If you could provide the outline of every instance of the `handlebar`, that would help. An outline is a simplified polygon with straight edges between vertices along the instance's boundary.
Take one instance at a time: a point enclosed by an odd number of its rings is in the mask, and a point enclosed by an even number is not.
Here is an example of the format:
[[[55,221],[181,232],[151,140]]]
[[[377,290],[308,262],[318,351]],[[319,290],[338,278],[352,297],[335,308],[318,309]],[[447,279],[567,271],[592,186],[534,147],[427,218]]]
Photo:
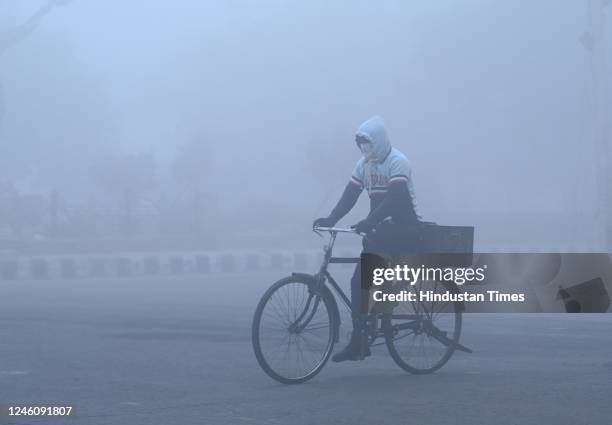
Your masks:
[[[320,236],[322,236],[320,232],[322,231],[327,232],[329,232],[333,240],[335,237],[338,233],[350,233],[358,235],[364,237],[366,236],[366,233],[360,233],[355,230],[356,229],[350,228],[328,227],[315,227],[314,226],[313,231]]]
[[[349,228],[329,227],[317,227],[319,226],[312,228],[316,231],[326,231],[332,233],[353,233],[357,234],[357,233],[354,228]]]
[[[329,232],[330,235],[329,244],[324,247],[326,261],[324,263],[323,268],[327,266],[328,261],[330,260],[333,247],[335,243],[337,234],[340,233],[352,233],[364,237],[367,235],[358,232],[352,228],[326,227],[321,227],[317,226],[312,228],[315,233],[322,238],[323,236],[320,232],[322,231]]]

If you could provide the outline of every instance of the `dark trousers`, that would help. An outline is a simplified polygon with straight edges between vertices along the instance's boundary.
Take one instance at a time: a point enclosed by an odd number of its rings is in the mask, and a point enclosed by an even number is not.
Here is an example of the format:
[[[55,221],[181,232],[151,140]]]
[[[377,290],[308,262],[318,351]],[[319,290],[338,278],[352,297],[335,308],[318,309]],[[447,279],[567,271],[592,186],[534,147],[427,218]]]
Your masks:
[[[398,254],[419,252],[421,247],[420,239],[421,229],[421,223],[398,224],[388,221],[380,224],[367,236],[363,238],[363,252],[377,254]],[[362,292],[361,283],[361,265],[357,264],[351,282],[351,300],[352,318],[354,327],[361,326],[361,306]]]

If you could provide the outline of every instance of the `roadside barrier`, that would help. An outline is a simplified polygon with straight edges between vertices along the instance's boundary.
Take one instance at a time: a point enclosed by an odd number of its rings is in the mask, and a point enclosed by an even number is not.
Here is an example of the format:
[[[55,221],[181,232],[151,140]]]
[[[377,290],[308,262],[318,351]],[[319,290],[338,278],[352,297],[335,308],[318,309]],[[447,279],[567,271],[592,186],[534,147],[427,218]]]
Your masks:
[[[215,273],[244,273],[274,271],[288,271],[315,272],[321,260],[321,254],[318,250],[291,252],[283,251],[262,253],[254,252],[192,252],[107,254],[101,255],[23,256],[7,259],[0,259],[0,280],[8,281],[21,280],[103,278],[119,278],[193,275]],[[358,255],[357,251],[352,255]]]
[[[0,281],[48,279],[117,278],[195,275],[213,273],[244,273],[293,271],[315,273],[322,260],[322,252],[318,250],[302,250],[293,252],[285,251],[258,252],[252,251],[194,252],[126,253],[118,254],[88,254],[52,256],[22,256],[0,259]],[[512,246],[482,246],[477,248],[476,252],[500,253],[543,252],[590,252],[587,246],[566,246],[547,249],[514,245]],[[339,248],[335,254],[342,257],[359,256],[359,251],[343,248]],[[343,264],[338,267],[353,268],[353,264]]]

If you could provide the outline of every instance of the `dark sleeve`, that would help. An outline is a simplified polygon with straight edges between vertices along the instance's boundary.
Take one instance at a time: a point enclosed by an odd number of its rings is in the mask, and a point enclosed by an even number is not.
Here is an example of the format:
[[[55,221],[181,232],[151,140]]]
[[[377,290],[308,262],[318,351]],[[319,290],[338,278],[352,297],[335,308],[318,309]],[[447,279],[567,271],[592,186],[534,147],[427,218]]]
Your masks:
[[[403,179],[390,184],[382,202],[368,215],[367,219],[374,226],[389,216],[398,217],[410,216],[414,215],[416,217],[407,185]]]
[[[342,195],[340,199],[335,207],[332,211],[329,217],[337,222],[341,219],[353,208],[357,201],[362,191],[361,186],[355,183],[351,180],[346,186]]]

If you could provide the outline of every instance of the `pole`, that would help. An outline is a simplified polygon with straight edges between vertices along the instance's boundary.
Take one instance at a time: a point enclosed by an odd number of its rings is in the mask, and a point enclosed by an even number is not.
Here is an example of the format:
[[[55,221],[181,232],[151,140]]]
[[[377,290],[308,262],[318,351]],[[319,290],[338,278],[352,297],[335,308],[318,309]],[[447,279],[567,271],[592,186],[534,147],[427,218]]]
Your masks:
[[[595,114],[595,133],[598,157],[596,158],[597,166],[598,218],[597,227],[601,233],[600,241],[606,252],[612,252],[612,187],[611,180],[612,176],[611,169],[611,137],[609,91],[604,22],[604,9],[609,2],[605,0],[589,0],[589,18],[591,45],[591,59],[594,88]]]

